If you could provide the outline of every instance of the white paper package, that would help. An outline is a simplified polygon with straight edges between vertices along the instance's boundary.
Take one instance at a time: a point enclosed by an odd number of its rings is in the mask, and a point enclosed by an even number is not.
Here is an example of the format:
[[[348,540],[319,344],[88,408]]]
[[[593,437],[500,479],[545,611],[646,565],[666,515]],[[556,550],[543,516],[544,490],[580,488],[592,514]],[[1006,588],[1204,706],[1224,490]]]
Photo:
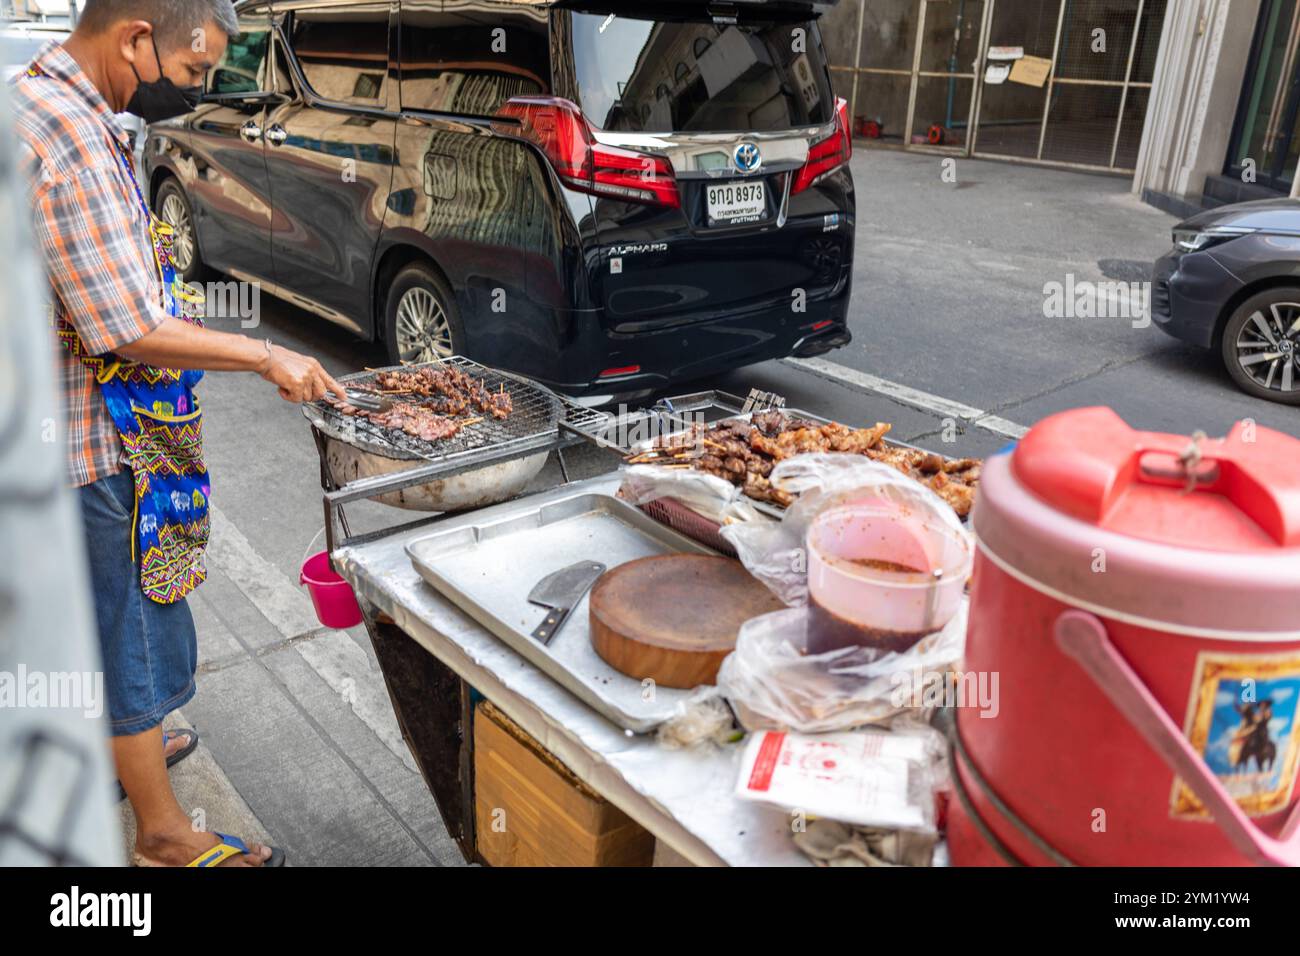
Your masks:
[[[918,727],[907,732],[871,730],[813,735],[768,731],[751,735],[742,757],[736,792],[739,798],[770,804],[814,818],[827,818],[862,826],[930,832],[934,830],[933,784],[938,760],[938,733],[931,728]]]

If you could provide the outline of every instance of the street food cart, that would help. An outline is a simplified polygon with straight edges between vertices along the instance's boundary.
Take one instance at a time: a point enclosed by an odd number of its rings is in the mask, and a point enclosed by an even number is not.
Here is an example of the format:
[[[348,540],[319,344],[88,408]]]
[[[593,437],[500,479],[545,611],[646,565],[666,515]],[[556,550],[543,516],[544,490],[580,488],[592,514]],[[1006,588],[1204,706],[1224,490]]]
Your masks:
[[[329,557],[357,599],[405,738],[465,859],[498,864],[841,864],[802,836],[804,825],[852,825],[830,833],[832,855],[852,843],[849,863],[963,863],[1109,863],[1166,852],[1179,862],[1294,863],[1300,836],[1294,787],[1300,756],[1300,631],[1300,442],[1245,421],[1220,440],[1135,431],[1107,408],[1077,409],[1041,421],[1012,453],[991,459],[970,532],[959,520],[982,466],[882,441],[888,425],[856,430],[800,412],[771,412],[772,396],[699,393],[618,418],[588,409],[526,380],[452,358],[434,366],[472,376],[473,403],[450,402],[465,427],[401,410],[352,417],[308,406],[320,458]],[[650,665],[620,666],[601,641],[613,573],[669,555],[720,560],[729,553],[792,608],[746,617],[716,680],[746,737],[683,747],[665,730],[708,697],[696,683],[638,679]],[[743,520],[725,525],[691,498],[637,492],[644,462],[658,475],[722,475],[751,497]],[[813,647],[818,613],[839,625],[863,607],[872,614],[865,657],[817,671],[824,647]],[[869,556],[834,553],[820,537],[847,513],[879,532],[910,522],[914,533]],[[778,660],[775,719],[734,680],[746,654],[766,641]],[[1105,787],[1128,793],[1137,778],[1149,785],[1126,813],[1068,847],[1078,816],[1053,815],[1052,805],[1118,806]],[[441,513],[362,535],[350,532],[346,507],[367,498]],[[622,616],[710,617],[710,590],[644,597]],[[583,441],[620,452],[625,468],[570,481],[563,454]],[[883,700],[878,685],[904,671],[941,673],[940,695]],[[794,602],[785,572],[751,550],[754,529],[781,562],[801,549],[803,600]],[[859,476],[857,450],[872,458],[871,486],[809,483],[816,469]],[[576,567],[588,580],[568,598],[536,599],[541,584]],[[1002,698],[962,700],[961,692],[997,675],[1014,675]],[[552,453],[564,478],[555,488],[520,496]],[[776,469],[745,472],[744,448],[783,448]],[[782,639],[782,615],[806,614],[806,647]],[[685,459],[680,435],[706,447],[705,463]],[[922,736],[941,740],[942,758],[915,748]],[[852,815],[889,791],[895,803]],[[1180,653],[1147,654],[1157,639]],[[916,523],[918,507],[943,520]],[[381,394],[364,375],[351,381]]]
[[[715,391],[688,395],[621,419],[583,407],[526,380],[455,358],[443,362],[476,375],[489,390],[509,390],[515,407],[505,422],[483,422],[440,444],[437,455],[416,439],[332,414],[326,405],[306,406],[321,460],[327,547],[334,567],[355,593],[403,734],[448,828],[468,860],[487,861],[483,848],[494,821],[483,812],[476,771],[484,768],[479,746],[489,713],[495,738],[512,735],[582,798],[601,808],[593,812],[612,833],[631,820],[648,838],[613,837],[633,846],[596,858],[619,862],[682,861],[700,865],[804,865],[810,861],[792,844],[789,818],[735,796],[738,747],[665,748],[652,732],[690,692],[663,687],[647,700],[640,682],[619,675],[590,651],[583,606],[571,618],[568,651],[542,645],[529,634],[538,614],[513,629],[502,623],[520,611],[527,584],[575,557],[591,557],[612,568],[642,554],[685,552],[709,554],[727,546],[713,528],[695,529],[682,508],[655,517],[619,499],[618,457],[611,455],[611,471],[587,480],[569,481],[564,452],[586,442],[622,453],[649,427],[670,430],[694,418],[718,419],[753,413],[755,402]],[[451,498],[456,509],[364,534],[351,534],[346,507],[363,499],[436,508]],[[558,455],[564,480],[558,487],[522,497],[517,496],[550,454]],[[453,572],[433,573],[420,559],[430,553],[457,555]],[[375,381],[371,372],[344,379],[349,389]],[[580,859],[552,846],[551,863]],[[497,540],[498,544],[480,555],[473,546]]]

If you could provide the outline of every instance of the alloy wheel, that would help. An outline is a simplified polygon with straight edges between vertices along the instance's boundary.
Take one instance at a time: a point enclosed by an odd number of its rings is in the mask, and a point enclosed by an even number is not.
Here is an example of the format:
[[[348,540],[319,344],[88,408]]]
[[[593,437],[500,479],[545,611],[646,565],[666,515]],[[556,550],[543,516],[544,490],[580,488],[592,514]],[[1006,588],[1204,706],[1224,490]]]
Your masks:
[[[1300,388],[1300,303],[1280,302],[1255,311],[1242,326],[1235,341],[1236,359],[1242,371],[1261,388],[1290,394]]]
[[[451,327],[444,309],[432,292],[419,286],[406,290],[399,301],[396,312],[396,326],[398,353],[402,363],[421,363],[433,361],[453,354],[453,347]]]
[[[162,203],[161,218],[173,231],[172,257],[178,272],[185,273],[190,269],[193,262],[194,252],[194,239],[192,223],[184,202],[180,196],[170,191]]]

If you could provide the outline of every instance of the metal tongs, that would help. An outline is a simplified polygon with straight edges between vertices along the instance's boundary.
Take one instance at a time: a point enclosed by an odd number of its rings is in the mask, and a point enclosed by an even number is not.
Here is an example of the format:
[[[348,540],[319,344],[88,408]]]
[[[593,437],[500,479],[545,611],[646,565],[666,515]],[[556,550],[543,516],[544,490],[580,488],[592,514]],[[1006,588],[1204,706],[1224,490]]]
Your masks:
[[[364,411],[375,412],[383,412],[389,410],[394,405],[392,400],[369,391],[346,389],[346,396],[340,400],[332,391],[325,392],[325,399],[344,402]]]

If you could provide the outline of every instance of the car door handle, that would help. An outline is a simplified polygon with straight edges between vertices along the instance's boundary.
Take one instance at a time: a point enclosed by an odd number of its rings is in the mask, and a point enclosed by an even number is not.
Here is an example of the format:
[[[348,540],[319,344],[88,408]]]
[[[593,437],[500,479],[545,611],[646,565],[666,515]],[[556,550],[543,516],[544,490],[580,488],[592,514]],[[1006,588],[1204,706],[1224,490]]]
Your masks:
[[[250,144],[256,144],[262,137],[263,133],[261,128],[254,121],[249,121],[240,127],[239,134],[244,141]]]
[[[265,132],[265,138],[273,145],[277,146],[283,144],[287,138],[287,133],[282,126],[278,124],[274,124]]]

